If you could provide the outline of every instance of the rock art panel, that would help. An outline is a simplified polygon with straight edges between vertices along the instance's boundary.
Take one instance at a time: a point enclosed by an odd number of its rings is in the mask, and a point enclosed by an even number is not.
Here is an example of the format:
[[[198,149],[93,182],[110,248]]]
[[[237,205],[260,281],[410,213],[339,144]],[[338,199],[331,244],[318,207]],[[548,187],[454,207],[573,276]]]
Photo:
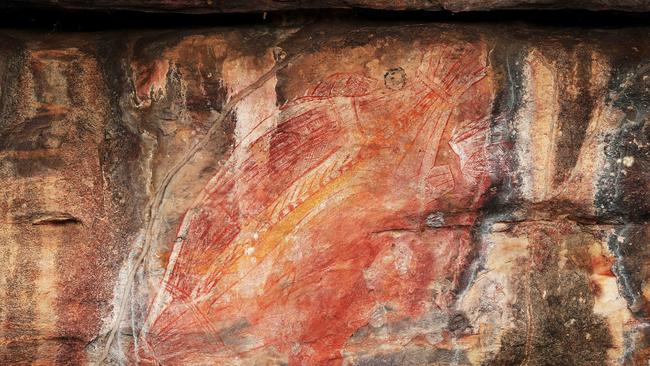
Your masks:
[[[1,37],[0,70],[0,173],[3,211],[0,282],[0,360],[5,364],[276,365],[638,365],[648,363],[647,193],[649,47],[642,41],[646,28],[566,30],[517,25],[506,31],[499,27],[451,24],[346,24],[297,27],[114,32],[43,35],[5,31]]]
[[[160,290],[149,311],[141,342],[143,355],[161,363],[206,362],[223,358],[225,364],[234,356],[269,350],[289,355],[288,363],[323,363],[338,360],[350,334],[372,320],[372,313],[390,307],[389,319],[417,318],[427,309],[428,287],[436,277],[451,276],[451,286],[456,286],[470,251],[470,229],[489,183],[489,159],[488,128],[489,99],[480,96],[490,92],[487,65],[487,51],[478,45],[447,45],[423,53],[417,71],[407,82],[404,70],[388,70],[383,83],[361,74],[336,73],[312,87],[306,96],[290,101],[280,108],[277,125],[250,143],[245,136],[209,183],[183,221]],[[428,231],[426,213],[442,211],[451,205],[468,212],[443,217],[444,223],[433,223],[437,236]],[[465,202],[443,202],[444,195],[465,197]],[[198,331],[216,335],[199,339],[186,337]],[[438,248],[427,245],[435,236],[444,237]],[[446,305],[448,294],[441,293],[436,301]]]

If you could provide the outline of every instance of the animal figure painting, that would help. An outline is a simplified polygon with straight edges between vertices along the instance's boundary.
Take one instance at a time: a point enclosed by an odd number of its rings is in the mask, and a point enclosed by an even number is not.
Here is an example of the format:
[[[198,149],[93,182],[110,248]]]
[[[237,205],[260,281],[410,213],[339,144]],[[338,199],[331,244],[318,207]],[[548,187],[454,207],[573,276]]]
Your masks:
[[[450,310],[470,264],[474,250],[471,231],[492,184],[493,150],[499,148],[490,133],[491,83],[487,49],[478,45],[458,43],[423,51],[417,68],[406,70],[398,66],[387,70],[382,81],[360,73],[336,73],[312,85],[306,96],[295,98],[278,108],[274,127],[259,127],[233,148],[230,156],[219,168],[183,219],[158,293],[151,301],[138,342],[141,363],[172,365],[205,364],[229,365],[251,353],[275,354],[290,365],[341,365],[352,334],[375,320],[378,307],[385,310],[380,321],[389,323],[418,318],[433,307]]]

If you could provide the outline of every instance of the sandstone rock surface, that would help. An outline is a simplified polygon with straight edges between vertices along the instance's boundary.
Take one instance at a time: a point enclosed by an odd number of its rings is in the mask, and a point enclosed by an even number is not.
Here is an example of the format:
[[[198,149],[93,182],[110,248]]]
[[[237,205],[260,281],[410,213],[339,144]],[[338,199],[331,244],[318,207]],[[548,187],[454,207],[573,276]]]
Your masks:
[[[650,153],[650,47],[647,27],[612,30],[537,28],[520,24],[504,26],[447,24],[391,25],[341,23],[291,27],[46,34],[0,31],[0,173],[3,215],[0,229],[0,364],[330,365],[646,365],[649,359],[650,272],[648,268]]]
[[[285,0],[281,1],[275,0],[98,0],[91,2],[83,0],[6,0],[3,5],[14,7],[39,6],[68,9],[108,9],[165,12],[210,13],[235,12],[251,12],[302,9],[343,8],[363,8],[385,10],[417,10],[436,11],[445,10],[454,12],[517,9],[574,9],[630,11],[641,12],[650,10],[650,1],[646,0]]]

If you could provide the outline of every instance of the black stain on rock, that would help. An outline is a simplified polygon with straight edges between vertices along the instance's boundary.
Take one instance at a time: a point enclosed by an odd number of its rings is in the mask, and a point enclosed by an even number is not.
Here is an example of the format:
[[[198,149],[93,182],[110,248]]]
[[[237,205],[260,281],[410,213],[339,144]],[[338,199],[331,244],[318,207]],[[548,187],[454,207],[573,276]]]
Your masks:
[[[643,288],[647,287],[647,282],[650,277],[650,252],[647,245],[650,235],[650,228],[647,224],[627,224],[617,229],[609,238],[609,248],[616,257],[616,261],[612,269],[616,276],[619,287],[619,292],[625,299],[631,312],[638,318],[642,320],[647,319],[650,315],[650,300],[643,295]]]
[[[396,68],[392,68],[386,71],[384,75],[384,81],[385,85],[388,89],[395,90],[399,90],[403,88],[406,84],[406,74],[403,68],[398,67]]]
[[[553,225],[528,227],[526,234],[530,240],[530,262],[521,261],[521,273],[513,273],[511,280],[516,288],[516,301],[511,307],[515,326],[504,333],[501,339],[501,348],[496,356],[485,365],[512,365],[527,364],[531,366],[576,366],[606,365],[607,351],[612,345],[611,336],[604,318],[593,313],[594,303],[594,293],[587,270],[581,266],[575,258],[589,255],[586,246],[594,241],[592,237],[575,228],[572,232],[559,234]],[[566,238],[567,258],[572,258],[560,269],[560,250],[559,235]]]
[[[460,366],[471,365],[471,364],[464,351],[432,348],[408,348],[403,351],[391,353],[369,355],[360,357],[352,362],[351,365],[358,366],[411,366],[434,365],[450,365],[452,364]]]
[[[571,175],[576,163],[586,136],[586,132],[598,98],[603,94],[604,90],[592,91],[592,55],[585,48],[578,47],[568,52],[572,57],[566,57],[562,55],[557,55],[558,69],[563,71],[558,72],[559,113],[557,122],[560,132],[557,137],[555,162],[556,172],[553,178],[555,187],[562,185]],[[572,93],[567,91],[576,90]]]
[[[461,311],[457,311],[450,316],[447,327],[449,331],[456,333],[462,332],[470,326],[469,320],[465,314]]]
[[[650,63],[646,62],[650,51],[641,49],[639,54],[624,54],[617,62],[608,86],[609,93],[606,103],[622,113],[617,129],[604,137],[606,163],[598,183],[598,191],[596,195],[595,204],[598,214],[602,216],[619,217],[627,221],[637,222],[647,220],[650,209],[650,197],[647,193],[647,183],[650,179],[650,92]]]

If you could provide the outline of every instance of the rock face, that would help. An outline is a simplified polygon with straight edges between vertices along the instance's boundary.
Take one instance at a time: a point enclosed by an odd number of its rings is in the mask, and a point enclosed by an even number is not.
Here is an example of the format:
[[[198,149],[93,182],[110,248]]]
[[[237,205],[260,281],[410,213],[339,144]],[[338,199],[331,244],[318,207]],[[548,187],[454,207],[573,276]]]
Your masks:
[[[649,248],[650,76],[648,28],[609,30],[449,24],[407,25],[341,23],[300,27],[46,34],[0,32],[0,162],[3,222],[0,226],[0,364],[327,365],[646,365],[650,359]]]
[[[445,10],[455,12],[512,9],[576,9],[633,11],[641,12],[650,10],[650,1],[646,0],[281,0],[129,0],[96,0],[91,3],[84,0],[5,0],[3,6],[31,6],[70,9],[116,9],[141,11],[198,13],[247,12],[273,11],[282,10],[305,9],[340,8],[363,8],[387,10],[417,10],[436,11]]]

